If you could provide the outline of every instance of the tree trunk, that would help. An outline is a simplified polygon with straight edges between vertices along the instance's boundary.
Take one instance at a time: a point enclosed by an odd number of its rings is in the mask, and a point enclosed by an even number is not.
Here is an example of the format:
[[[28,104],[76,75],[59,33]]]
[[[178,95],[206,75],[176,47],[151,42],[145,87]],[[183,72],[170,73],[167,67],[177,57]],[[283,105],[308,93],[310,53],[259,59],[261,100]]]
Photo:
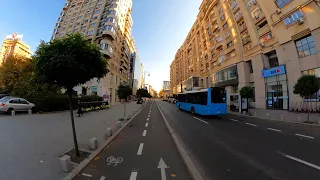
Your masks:
[[[309,101],[307,99],[308,107],[308,112],[307,119],[307,123],[309,123],[309,118],[310,112],[309,107],[310,109]]]
[[[71,118],[72,129],[73,135],[74,145],[76,156],[79,157],[80,155],[80,154],[77,141],[75,126],[73,113],[72,98],[72,88],[67,90],[68,94],[69,105]]]
[[[126,101],[124,101],[124,119],[126,116]]]
[[[250,113],[250,109],[249,98],[247,98],[247,103],[248,115],[252,115]]]

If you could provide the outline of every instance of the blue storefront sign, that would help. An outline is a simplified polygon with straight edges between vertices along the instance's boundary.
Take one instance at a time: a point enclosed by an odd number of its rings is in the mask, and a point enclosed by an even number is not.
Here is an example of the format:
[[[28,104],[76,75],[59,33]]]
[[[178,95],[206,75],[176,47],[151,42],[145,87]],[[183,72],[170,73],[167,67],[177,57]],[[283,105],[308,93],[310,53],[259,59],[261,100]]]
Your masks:
[[[266,78],[269,77],[279,75],[284,74],[286,73],[285,66],[283,65],[276,67],[270,69],[264,70],[261,71],[262,75],[262,77]]]
[[[97,86],[93,86],[91,87],[92,91],[93,92],[97,92]]]

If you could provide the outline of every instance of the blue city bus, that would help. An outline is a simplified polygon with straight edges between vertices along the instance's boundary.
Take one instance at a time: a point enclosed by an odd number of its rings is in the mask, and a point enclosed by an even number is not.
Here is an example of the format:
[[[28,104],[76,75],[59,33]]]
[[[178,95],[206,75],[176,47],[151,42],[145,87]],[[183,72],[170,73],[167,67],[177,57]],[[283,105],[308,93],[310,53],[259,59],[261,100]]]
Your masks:
[[[226,90],[223,88],[215,87],[211,87],[211,88],[193,91],[187,91],[183,93],[177,94],[177,101],[176,106],[179,110],[183,110],[191,112],[192,114],[207,115],[222,115],[227,113]]]

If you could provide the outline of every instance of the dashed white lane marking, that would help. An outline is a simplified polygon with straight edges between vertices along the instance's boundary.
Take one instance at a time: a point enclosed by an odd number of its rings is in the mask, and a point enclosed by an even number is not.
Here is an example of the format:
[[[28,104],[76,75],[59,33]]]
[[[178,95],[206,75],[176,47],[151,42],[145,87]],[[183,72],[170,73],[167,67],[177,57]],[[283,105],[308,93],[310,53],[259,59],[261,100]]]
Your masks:
[[[105,180],[107,178],[103,176],[99,179],[101,180]]]
[[[136,180],[137,178],[137,176],[138,172],[131,172],[130,179],[128,180]]]
[[[147,118],[146,121],[149,121],[149,118]]]
[[[244,123],[251,126],[257,126],[257,125],[249,123]]]
[[[144,144],[145,143],[140,143],[138,150],[137,155],[141,155],[142,153],[143,148]]]
[[[314,139],[314,137],[301,134],[294,134],[297,136],[303,137],[307,138]]]
[[[239,122],[239,120],[233,119],[229,119],[232,121]]]
[[[150,117],[150,114],[147,116]]]
[[[147,124],[146,122],[145,127],[148,127],[148,123]]]
[[[320,167],[316,165],[303,160],[297,158],[286,154],[281,154],[284,156],[290,159],[298,162],[308,166],[314,168],[318,170],[320,170]]]
[[[146,136],[147,130],[144,130],[142,136]]]
[[[273,131],[280,132],[282,131],[278,129],[268,128],[266,129]]]
[[[194,118],[204,123],[209,124],[209,123],[199,118],[195,117]]]
[[[92,177],[92,175],[90,174],[82,173],[82,175],[88,177]]]

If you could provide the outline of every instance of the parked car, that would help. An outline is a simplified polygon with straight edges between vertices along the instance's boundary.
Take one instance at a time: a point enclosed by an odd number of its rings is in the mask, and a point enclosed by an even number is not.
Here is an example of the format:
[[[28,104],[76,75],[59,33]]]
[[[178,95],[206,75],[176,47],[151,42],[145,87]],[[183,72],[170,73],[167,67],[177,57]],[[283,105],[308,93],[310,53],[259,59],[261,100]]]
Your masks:
[[[0,94],[0,100],[5,97],[10,95],[8,94]]]
[[[31,103],[26,100],[22,98],[16,97],[7,96],[1,99],[0,100],[0,111],[10,113],[14,110],[17,111],[26,111],[33,110],[33,112],[35,108],[35,104]]]
[[[170,98],[169,97],[168,102],[172,103],[176,103],[176,99],[174,98]]]

